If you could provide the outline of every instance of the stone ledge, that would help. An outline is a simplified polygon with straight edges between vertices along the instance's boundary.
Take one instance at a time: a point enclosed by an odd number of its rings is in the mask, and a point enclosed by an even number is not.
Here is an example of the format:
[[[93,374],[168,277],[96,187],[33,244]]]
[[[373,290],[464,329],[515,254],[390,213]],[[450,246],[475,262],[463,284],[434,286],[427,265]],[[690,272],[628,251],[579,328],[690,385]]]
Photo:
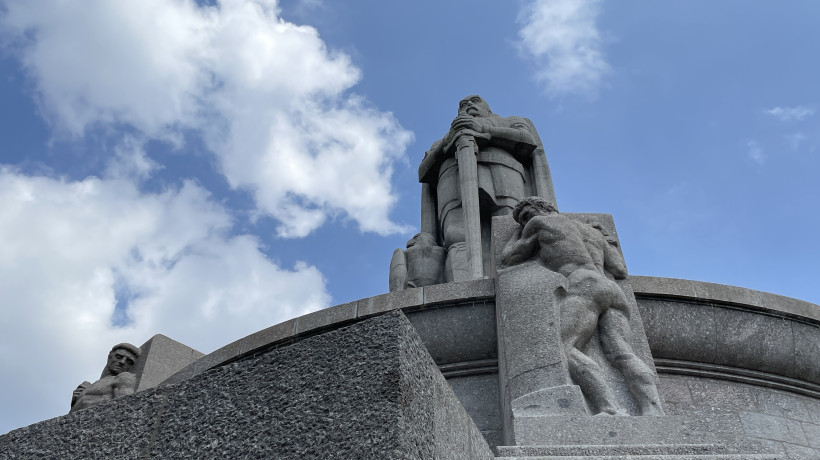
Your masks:
[[[627,455],[597,455],[593,456],[583,455],[576,456],[554,455],[543,456],[539,455],[535,456],[497,456],[495,460],[605,460],[780,460],[809,458],[813,457],[786,457],[781,454],[710,454],[700,455],[696,454],[670,455],[663,454],[635,455],[629,454]]]
[[[661,455],[673,456],[686,455],[694,455],[698,456],[733,453],[726,446],[717,444],[638,444],[634,445],[562,445],[540,446],[499,446],[497,450],[499,455],[506,457],[547,457],[551,456],[560,457],[578,456],[584,458],[604,456],[616,456],[629,455],[634,456]]]
[[[449,304],[472,302],[495,298],[495,281],[487,278],[456,283],[448,283],[399,291],[358,300],[320,310],[268,327],[222,347],[207,355],[164,380],[160,385],[176,384],[208,370],[236,360],[247,355],[280,343],[284,343],[379,314],[398,309],[416,310],[428,307],[436,308],[445,307]]]
[[[654,362],[659,373],[681,375],[731,381],[792,392],[820,399],[820,385],[812,382],[787,377],[780,375],[741,368],[706,363],[660,358],[656,358]]]
[[[724,303],[764,311],[801,317],[820,322],[820,306],[809,302],[760,291],[727,285],[689,280],[655,277],[630,275],[629,278],[636,296],[655,296],[681,298]]]
[[[745,458],[781,458],[778,453],[750,438],[744,432],[743,424],[737,414],[725,413],[697,414],[636,417],[601,417],[579,416],[543,417],[519,417],[514,422],[515,440],[523,446],[497,446],[499,457],[522,458],[588,458],[580,455],[592,455],[596,458],[616,459],[647,458],[666,459]],[[540,448],[549,449],[559,445],[559,451],[549,452]],[[661,453],[659,449],[670,449]]]

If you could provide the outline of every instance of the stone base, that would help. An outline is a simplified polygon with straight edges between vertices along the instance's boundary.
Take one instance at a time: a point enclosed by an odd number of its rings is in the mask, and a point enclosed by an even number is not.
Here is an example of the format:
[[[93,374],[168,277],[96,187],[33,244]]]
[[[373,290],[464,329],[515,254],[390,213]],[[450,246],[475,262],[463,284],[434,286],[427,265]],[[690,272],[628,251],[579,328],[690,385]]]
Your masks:
[[[774,453],[768,454],[765,447],[744,437],[740,421],[732,415],[715,414],[707,417],[693,416],[627,417],[601,416],[516,417],[514,421],[515,439],[519,446],[497,446],[499,457],[510,458],[566,459],[575,458],[617,459],[621,458],[660,459],[770,459],[781,458]]]
[[[563,385],[539,390],[520,397],[512,401],[511,406],[514,419],[562,415],[573,415],[584,414],[588,412],[582,392],[577,385]]]
[[[581,450],[579,455],[533,455],[497,457],[497,459],[510,460],[777,460],[786,459],[786,457],[776,455],[764,454],[657,454],[641,454],[633,453],[609,455],[605,454],[591,454],[586,450]],[[634,452],[638,452],[644,450],[645,446],[635,446]]]
[[[0,437],[0,459],[58,458],[62,459],[225,458],[327,459],[334,458],[401,459],[493,459],[492,451],[452,391],[407,319],[399,312],[393,312],[259,353],[205,372],[181,383],[152,389],[13,431]]]

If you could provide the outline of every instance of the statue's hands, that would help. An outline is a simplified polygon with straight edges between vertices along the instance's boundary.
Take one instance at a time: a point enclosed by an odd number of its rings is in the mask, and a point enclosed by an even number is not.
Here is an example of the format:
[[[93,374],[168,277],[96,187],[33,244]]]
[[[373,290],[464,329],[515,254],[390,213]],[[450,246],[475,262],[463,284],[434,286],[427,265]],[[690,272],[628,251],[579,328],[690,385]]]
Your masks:
[[[466,129],[462,129],[456,133],[447,136],[448,143],[447,143],[443,151],[450,151],[462,136],[469,136],[473,137],[480,146],[485,145],[489,139],[489,135],[485,133],[482,133]]]
[[[451,132],[458,134],[462,130],[469,130],[478,133],[489,133],[490,124],[485,121],[482,117],[475,117],[467,115],[460,115],[455,118],[451,124]]]
[[[80,399],[85,391],[91,384],[91,383],[87,381],[83,381],[82,383],[78,385],[76,389],[72,392],[71,405],[72,407]]]

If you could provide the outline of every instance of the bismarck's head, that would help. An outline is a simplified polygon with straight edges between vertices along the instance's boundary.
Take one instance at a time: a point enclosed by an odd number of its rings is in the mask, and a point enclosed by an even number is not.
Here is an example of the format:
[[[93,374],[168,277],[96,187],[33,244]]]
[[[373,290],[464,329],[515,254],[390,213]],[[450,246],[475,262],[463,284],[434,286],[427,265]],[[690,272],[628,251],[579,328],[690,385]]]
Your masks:
[[[459,102],[459,106],[458,115],[469,115],[475,117],[489,117],[492,113],[488,104],[478,95],[471,95],[466,97]]]
[[[137,347],[128,343],[121,343],[112,348],[108,355],[107,365],[103,375],[117,375],[123,372],[129,372],[133,367],[137,359],[141,355],[141,350]]]
[[[558,212],[557,208],[551,203],[542,198],[533,196],[523,199],[517,203],[513,210],[513,216],[514,220],[523,226],[533,217],[540,215],[545,215]]]

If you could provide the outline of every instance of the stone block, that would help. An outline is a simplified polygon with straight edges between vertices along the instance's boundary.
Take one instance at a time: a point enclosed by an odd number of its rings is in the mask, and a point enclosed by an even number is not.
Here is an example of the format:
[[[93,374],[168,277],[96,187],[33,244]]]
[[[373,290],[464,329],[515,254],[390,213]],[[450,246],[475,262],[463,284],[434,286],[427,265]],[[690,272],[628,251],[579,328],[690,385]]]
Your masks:
[[[296,318],[296,333],[299,334],[337,323],[354,320],[357,318],[357,301],[347,303],[327,308]]]
[[[284,339],[290,338],[295,335],[297,320],[292,319],[287,321],[274,325],[245,337],[239,341],[239,354],[242,355],[274,343]]]
[[[820,384],[820,346],[820,326],[795,322],[790,322],[793,334],[794,346],[794,365],[792,369],[793,377]]]
[[[490,302],[408,312],[407,316],[438,365],[466,361],[493,359],[497,359],[497,345],[495,311],[494,304]]]
[[[805,398],[804,402],[809,412],[811,418],[811,422],[816,424],[820,424],[820,400]]]
[[[359,300],[358,303],[358,317],[363,318],[393,310],[423,305],[423,288],[412,288]]]
[[[697,294],[695,290],[693,282],[688,280],[667,278],[629,275],[629,280],[632,285],[634,292],[639,296],[643,294],[673,296],[671,297],[697,298]]]
[[[457,302],[461,303],[466,301],[480,299],[493,299],[495,295],[494,279],[487,279],[482,279],[425,286],[423,289],[423,302],[426,306],[453,302]]]
[[[515,420],[515,439],[517,445],[531,446],[538,445],[591,445],[678,444],[732,444],[743,437],[742,428],[735,414],[710,414],[706,416],[650,416],[628,417],[576,416],[548,417],[520,417]]]
[[[764,292],[760,292],[761,306],[767,309],[801,316],[815,320],[820,322],[820,306],[797,299]]]
[[[691,395],[695,405],[702,407],[715,408],[719,408],[723,410],[746,411],[755,411],[756,407],[750,387],[746,385],[730,382],[707,379],[693,379],[689,384]]]
[[[194,349],[161,334],[157,334],[143,344],[140,348],[142,352],[135,365],[133,371],[137,377],[137,391],[141,391],[158,386],[162,382],[182,369],[204,356],[204,354]]]
[[[684,460],[730,458],[740,460],[731,455],[726,447],[713,444],[685,444],[673,445],[651,444],[635,444],[631,445],[585,445],[569,446],[565,445],[545,446],[503,446],[499,448],[499,453],[505,457],[537,458],[542,459],[563,459],[567,458],[576,459],[593,459],[622,460],[637,459],[646,460],[673,459]],[[721,454],[730,454],[725,457]]]
[[[137,393],[0,436],[0,458],[118,459],[167,458],[266,458],[291,459],[362,458],[415,458],[491,459],[492,452],[442,376],[410,324],[399,311],[301,339],[273,349],[266,350],[200,374],[177,384]]]
[[[500,357],[508,380],[541,368],[551,368],[556,364],[561,364],[565,370],[566,363],[560,339],[560,316],[557,310],[557,298],[555,294],[564,284],[565,278],[537,264],[527,264],[510,267],[499,272],[497,282],[497,294],[496,313],[498,320]],[[551,386],[561,385],[569,383],[568,376],[563,374],[554,378]],[[502,357],[500,349],[505,350]],[[510,395],[514,398],[522,395]]]
[[[499,393],[497,374],[483,374],[452,378],[447,380],[456,396],[481,432],[497,430],[501,431],[501,426],[498,397]]]
[[[714,363],[717,354],[718,330],[713,307],[700,304],[646,299],[640,302],[642,315],[648,341],[654,358],[672,358],[699,362]]]
[[[581,389],[576,385],[564,385],[540,389],[516,398],[511,401],[511,406],[514,418],[543,416],[544,417],[586,414],[588,410]]]
[[[811,415],[805,402],[810,398],[791,393],[779,391],[768,388],[753,388],[754,395],[757,402],[758,411],[765,414],[786,418],[787,419],[812,422]]]
[[[671,403],[689,405],[693,405],[693,399],[688,384],[688,380],[666,375],[660,378],[658,387],[659,391],[667,404]]]
[[[808,446],[808,442],[801,426],[800,422],[764,414],[744,412],[740,412],[740,417],[743,424],[746,435],[751,437],[767,439],[805,446]]]
[[[808,441],[809,446],[816,449],[820,449],[820,425],[815,424],[806,422],[802,422],[801,424],[806,438]]]
[[[730,303],[745,304],[755,306],[761,305],[760,292],[740,287],[719,284],[702,282],[694,282],[693,285],[698,298]]]
[[[467,422],[467,415],[456,408],[448,405],[446,400],[447,396],[448,384],[442,380],[434,383],[434,405],[441,406],[441,410],[436,410],[433,422],[433,429],[436,434],[434,458],[445,460],[460,460],[456,453],[469,452],[470,439],[463,428]],[[456,449],[451,449],[447,446],[456,446]]]
[[[469,442],[469,460],[494,460],[495,456],[492,449],[496,444],[489,444],[487,435],[486,437],[483,432],[470,429],[468,430]],[[459,457],[459,460],[461,460],[465,457]]]
[[[194,362],[170,376],[160,383],[158,386],[173,385],[193,377],[196,373],[197,362]]]
[[[789,460],[816,460],[820,458],[820,450],[808,447],[790,444],[783,444],[784,448],[786,452],[786,455]]]
[[[723,308],[714,308],[717,331],[717,349],[721,351],[715,357],[714,363],[757,370],[790,376],[794,371],[794,342],[790,322],[767,315],[754,314],[747,311]]]

